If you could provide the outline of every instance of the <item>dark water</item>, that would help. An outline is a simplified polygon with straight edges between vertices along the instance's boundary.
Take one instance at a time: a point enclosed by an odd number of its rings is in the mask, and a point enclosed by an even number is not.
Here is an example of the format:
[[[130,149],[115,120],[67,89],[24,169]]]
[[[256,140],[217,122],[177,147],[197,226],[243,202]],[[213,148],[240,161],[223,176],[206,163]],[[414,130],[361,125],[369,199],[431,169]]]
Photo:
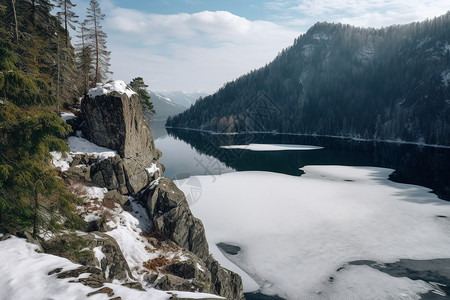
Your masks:
[[[186,176],[195,175],[215,175],[235,171],[246,171],[251,170],[268,171],[300,176],[302,172],[299,168],[308,165],[328,165],[371,166],[389,168],[395,170],[389,179],[397,182],[420,185],[429,188],[442,199],[450,201],[450,149],[402,144],[376,142],[356,141],[347,139],[269,134],[237,135],[215,135],[207,133],[194,131],[168,129],[167,134],[162,123],[152,123],[152,130],[158,132],[156,146],[165,154],[161,160],[166,167],[166,176],[170,178],[182,174]],[[321,146],[325,149],[306,151],[275,151],[263,152],[233,149],[223,149],[219,146],[248,143],[273,144],[300,144]]]
[[[303,172],[298,169],[308,165],[335,165],[383,167],[393,169],[390,179],[396,182],[426,186],[441,199],[450,201],[450,149],[391,143],[358,141],[344,139],[304,136],[279,135],[275,134],[217,135],[202,132],[183,130],[165,129],[163,123],[154,122],[151,126],[156,142],[156,147],[162,151],[164,156],[159,160],[166,166],[165,177],[180,179],[195,175],[216,175],[236,171],[248,171],[252,170],[277,172],[301,177]],[[441,289],[443,294],[432,292],[421,296],[423,300],[450,299],[450,259],[444,258],[440,260],[414,261],[403,260],[393,264],[385,264],[382,270],[392,276],[408,277],[414,280],[420,279],[436,285],[436,290]],[[301,144],[325,147],[321,150],[301,151],[276,151],[262,152],[233,149],[224,149],[219,146],[250,143],[271,144]],[[255,293],[245,294],[246,299],[266,299],[277,300],[282,298]],[[238,246],[224,244],[219,247],[225,252],[231,255],[237,254],[240,250]],[[375,268],[379,264],[368,261],[349,263],[354,264],[363,263]]]

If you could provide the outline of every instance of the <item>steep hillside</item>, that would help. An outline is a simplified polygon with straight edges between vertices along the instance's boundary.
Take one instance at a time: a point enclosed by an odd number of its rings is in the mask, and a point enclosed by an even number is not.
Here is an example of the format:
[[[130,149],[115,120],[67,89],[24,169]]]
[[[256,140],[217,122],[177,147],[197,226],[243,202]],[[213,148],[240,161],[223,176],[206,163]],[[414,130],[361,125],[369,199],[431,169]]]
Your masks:
[[[152,102],[156,113],[150,118],[157,120],[164,120],[171,116],[178,114],[186,110],[187,108],[175,102],[171,99],[160,94],[155,92],[149,91],[149,94],[151,98],[151,102]]]
[[[433,144],[450,145],[450,12],[446,15],[419,23],[377,29],[366,29],[340,24],[318,23],[297,39],[291,47],[282,51],[273,62],[234,81],[227,84],[215,94],[204,98],[184,113],[168,119],[167,125],[173,127],[184,127],[222,132],[276,131],[286,133],[333,135],[380,140],[400,140]]]
[[[199,98],[207,96],[208,94],[201,92],[193,92],[173,91],[157,91],[156,93],[164,97],[166,97],[170,99],[174,102],[186,108],[188,108],[198,100]]]

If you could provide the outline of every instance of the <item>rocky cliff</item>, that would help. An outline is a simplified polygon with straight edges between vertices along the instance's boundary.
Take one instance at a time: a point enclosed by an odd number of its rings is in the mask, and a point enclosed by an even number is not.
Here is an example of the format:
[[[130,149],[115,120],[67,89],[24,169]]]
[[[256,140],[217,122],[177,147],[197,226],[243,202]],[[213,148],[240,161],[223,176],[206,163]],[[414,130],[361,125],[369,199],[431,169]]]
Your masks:
[[[81,101],[81,122],[77,122],[84,136],[91,142],[117,152],[107,157],[93,153],[73,154],[70,164],[63,174],[68,184],[72,187],[81,182],[86,185],[99,187],[105,189],[104,201],[113,202],[108,214],[113,214],[121,206],[133,212],[130,201],[141,203],[145,208],[149,223],[142,235],[160,250],[165,247],[174,253],[183,253],[180,259],[156,259],[140,263],[148,267],[143,278],[139,283],[167,290],[196,291],[216,294],[229,299],[244,299],[241,278],[236,274],[221,267],[209,253],[209,249],[202,223],[192,215],[185,196],[170,179],[163,177],[164,168],[157,160],[162,154],[155,148],[150,128],[144,119],[141,105],[137,95],[127,88],[123,82],[113,82],[91,90]],[[86,265],[98,265],[109,272],[103,278],[110,279],[117,271],[117,265],[123,265],[126,273],[129,268],[121,253],[109,255],[110,259]],[[111,230],[113,225],[103,216],[90,220],[89,230],[106,231]],[[94,243],[90,235],[82,237],[92,248],[99,247],[104,253],[115,252],[112,243]],[[105,215],[105,208],[95,208],[91,202],[92,207],[84,211],[99,211]],[[134,279],[130,273],[127,278]],[[113,262],[117,259],[123,263]]]
[[[84,123],[82,129],[84,136],[95,144],[117,151],[120,158],[103,164],[102,173],[96,172],[96,182],[105,181],[105,185],[116,185],[125,179],[126,187],[120,186],[121,193],[135,194],[147,185],[151,179],[145,170],[159,158],[160,154],[155,148],[150,128],[144,119],[142,107],[139,98],[136,93],[126,91],[126,86],[113,82],[93,89],[85,96],[81,103],[81,110]],[[108,176],[112,174],[111,168],[116,176]]]

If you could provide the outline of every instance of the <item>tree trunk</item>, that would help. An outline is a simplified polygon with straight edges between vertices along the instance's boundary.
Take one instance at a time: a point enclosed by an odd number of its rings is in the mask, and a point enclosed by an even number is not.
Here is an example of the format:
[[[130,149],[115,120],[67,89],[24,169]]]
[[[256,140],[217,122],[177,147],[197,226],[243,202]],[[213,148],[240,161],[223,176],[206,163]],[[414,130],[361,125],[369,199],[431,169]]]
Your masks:
[[[99,79],[99,51],[98,38],[97,19],[95,9],[94,12],[94,27],[95,33],[96,51],[96,72],[94,82],[94,86],[96,85]]]
[[[35,3],[36,1],[35,0],[31,0],[32,4],[32,21],[33,25],[36,25],[36,3]]]
[[[65,24],[65,44],[67,49],[68,47],[68,22],[67,18],[68,14],[67,9],[67,3],[68,2],[64,1],[64,8]]]
[[[37,230],[37,221],[38,203],[38,195],[37,186],[38,180],[35,184],[34,193],[34,209],[33,226],[33,234],[32,232],[33,238],[36,238]]]
[[[11,0],[13,10],[14,20],[15,29],[14,34],[15,43],[18,44],[18,25],[17,16],[16,12],[15,5],[16,0]]]

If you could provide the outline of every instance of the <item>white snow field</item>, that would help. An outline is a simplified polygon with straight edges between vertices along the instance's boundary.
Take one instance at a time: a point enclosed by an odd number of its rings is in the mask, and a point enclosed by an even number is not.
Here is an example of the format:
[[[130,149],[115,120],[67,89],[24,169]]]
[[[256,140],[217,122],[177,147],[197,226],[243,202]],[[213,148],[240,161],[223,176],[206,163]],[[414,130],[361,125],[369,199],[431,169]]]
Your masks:
[[[431,285],[422,281],[414,281],[407,278],[395,278],[366,266],[348,266],[348,262],[356,260],[370,260],[387,263],[401,259],[421,259],[446,258],[450,256],[450,203],[439,199],[426,188],[418,186],[394,183],[387,179],[392,170],[371,167],[325,166],[307,166],[301,169],[306,173],[300,177],[267,172],[254,171],[230,173],[217,176],[198,176],[202,191],[200,199],[191,206],[192,213],[203,221],[211,251],[217,260],[227,268],[233,262],[237,265],[230,268],[243,274],[245,291],[258,290],[257,282],[262,292],[268,294],[277,294],[288,299],[419,299],[418,294],[434,289]],[[239,255],[223,255],[216,245],[221,242],[241,246]],[[177,184],[185,193],[189,193],[189,186],[178,180]],[[330,277],[334,278],[333,282],[328,281]]]
[[[238,149],[256,151],[275,151],[302,150],[300,151],[309,150],[315,150],[322,149],[324,148],[319,146],[305,145],[283,144],[258,144],[250,143],[252,144],[242,145],[235,145],[221,146],[221,148],[226,149]]]
[[[37,246],[17,237],[11,237],[0,242],[0,273],[2,277],[0,281],[0,299],[5,300],[13,299],[18,300],[27,300],[31,299],[40,300],[56,299],[73,300],[81,300],[85,299],[100,300],[111,299],[105,294],[93,295],[89,297],[86,295],[99,289],[87,287],[80,283],[69,282],[75,278],[58,279],[56,274],[48,275],[48,273],[60,267],[65,271],[76,269],[80,266],[71,262],[67,259],[52,255],[36,252]],[[214,295],[176,291],[166,292],[147,287],[145,292],[121,286],[121,282],[116,280],[112,283],[103,284],[114,290],[114,298],[119,296],[124,300],[168,300],[174,294],[181,298],[194,299],[225,299]],[[132,249],[136,257],[142,258],[144,241],[138,240],[139,236],[134,226],[139,222],[127,213],[123,211],[123,217],[127,217],[124,224],[119,224],[115,230],[109,233],[117,240],[129,264]],[[93,249],[97,258],[101,261],[104,256],[102,250],[98,247]],[[129,237],[127,241],[119,237],[120,233],[126,233]],[[130,266],[135,274],[135,265],[130,264]],[[89,274],[82,274],[78,278],[87,277]],[[132,230],[136,234],[131,234]]]

